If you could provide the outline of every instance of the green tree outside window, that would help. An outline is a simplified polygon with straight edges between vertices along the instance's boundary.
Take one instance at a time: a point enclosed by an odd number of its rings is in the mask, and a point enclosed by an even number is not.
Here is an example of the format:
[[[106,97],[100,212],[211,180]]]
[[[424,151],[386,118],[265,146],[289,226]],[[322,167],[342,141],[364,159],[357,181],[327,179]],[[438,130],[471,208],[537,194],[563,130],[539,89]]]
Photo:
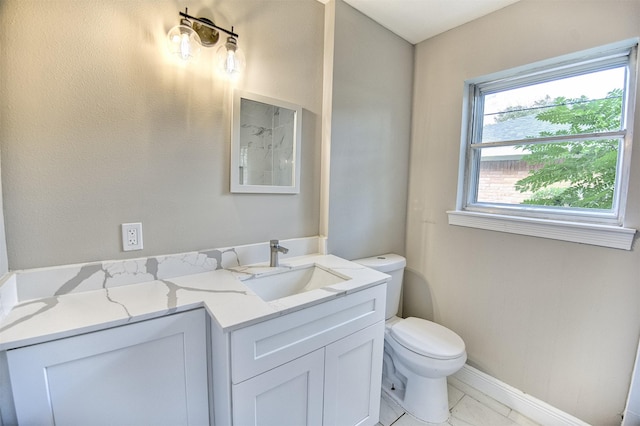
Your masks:
[[[522,159],[532,168],[528,176],[516,182],[515,187],[519,192],[529,192],[533,194],[522,204],[571,207],[595,209],[611,209],[613,205],[618,147],[618,139],[607,139],[557,143],[522,145],[517,147],[528,154]],[[583,134],[619,130],[622,110],[622,89],[613,89],[602,99],[589,99],[585,96],[578,98],[569,98],[559,97],[550,102],[548,98],[537,102],[536,106],[552,105],[544,108],[536,114],[536,119],[554,124],[563,125],[561,130],[540,133],[541,137]]]

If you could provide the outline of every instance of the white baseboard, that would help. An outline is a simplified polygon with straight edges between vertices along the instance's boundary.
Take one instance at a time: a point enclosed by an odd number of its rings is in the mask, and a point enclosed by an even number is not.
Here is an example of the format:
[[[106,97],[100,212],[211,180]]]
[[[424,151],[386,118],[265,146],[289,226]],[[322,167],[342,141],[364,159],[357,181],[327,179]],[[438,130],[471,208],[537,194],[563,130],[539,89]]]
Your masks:
[[[585,422],[513,387],[468,365],[464,365],[462,369],[452,376],[458,380],[492,398],[500,403],[542,425],[555,426],[589,426]]]

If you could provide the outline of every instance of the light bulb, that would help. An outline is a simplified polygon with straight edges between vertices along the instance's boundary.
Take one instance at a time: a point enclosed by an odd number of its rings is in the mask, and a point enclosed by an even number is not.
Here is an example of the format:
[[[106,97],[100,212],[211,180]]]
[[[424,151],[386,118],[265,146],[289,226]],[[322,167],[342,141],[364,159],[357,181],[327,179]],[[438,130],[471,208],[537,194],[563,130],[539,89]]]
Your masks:
[[[225,72],[229,73],[233,73],[237,68],[237,64],[236,63],[237,61],[235,57],[235,52],[231,50],[228,50],[225,62],[224,67]]]
[[[229,36],[225,44],[220,46],[217,50],[215,60],[217,70],[229,78],[234,79],[238,78],[243,71],[246,63],[244,55],[241,49],[238,48],[236,38]]]
[[[171,53],[183,61],[187,62],[197,58],[200,51],[201,41],[197,33],[191,28],[190,23],[187,19],[182,19],[180,25],[173,27],[168,33],[169,49]]]

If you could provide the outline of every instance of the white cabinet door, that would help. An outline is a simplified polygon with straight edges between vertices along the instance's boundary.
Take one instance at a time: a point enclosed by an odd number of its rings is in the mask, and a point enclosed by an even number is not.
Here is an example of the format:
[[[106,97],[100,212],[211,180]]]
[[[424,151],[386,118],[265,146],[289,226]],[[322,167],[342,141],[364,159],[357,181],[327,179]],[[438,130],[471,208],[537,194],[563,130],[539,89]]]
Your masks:
[[[233,425],[244,426],[258,425],[263,426],[301,426],[322,425],[324,349],[320,349],[301,357],[233,386]]]
[[[117,424],[190,425],[205,425],[209,423],[209,409],[205,312],[201,309],[9,351],[7,355],[17,417],[19,425],[113,425]]]
[[[324,424],[333,426],[344,425],[374,425],[378,422],[381,386],[382,362],[384,338],[384,322],[379,322],[327,346],[325,356]]]

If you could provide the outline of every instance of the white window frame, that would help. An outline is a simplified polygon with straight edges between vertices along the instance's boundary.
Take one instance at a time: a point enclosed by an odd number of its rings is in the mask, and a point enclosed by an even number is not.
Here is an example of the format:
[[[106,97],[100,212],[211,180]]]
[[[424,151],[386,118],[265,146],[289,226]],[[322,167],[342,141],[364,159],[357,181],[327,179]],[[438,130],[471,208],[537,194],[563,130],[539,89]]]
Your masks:
[[[633,142],[633,120],[635,108],[638,38],[628,40],[488,75],[465,81],[463,100],[462,133],[456,211],[448,211],[449,224],[595,245],[630,250],[636,230],[624,227],[624,217],[629,180],[631,153]],[[608,132],[624,138],[618,162],[618,182],[612,211],[605,211],[582,209],[555,209],[542,206],[500,204],[475,202],[478,185],[477,179],[478,165],[474,166],[473,143],[474,126],[481,126],[482,110],[475,104],[480,87],[484,94],[488,91],[500,91],[518,87],[540,80],[541,76],[545,78],[561,78],[579,68],[594,69],[627,63],[627,86],[622,115],[623,124],[619,132]]]

